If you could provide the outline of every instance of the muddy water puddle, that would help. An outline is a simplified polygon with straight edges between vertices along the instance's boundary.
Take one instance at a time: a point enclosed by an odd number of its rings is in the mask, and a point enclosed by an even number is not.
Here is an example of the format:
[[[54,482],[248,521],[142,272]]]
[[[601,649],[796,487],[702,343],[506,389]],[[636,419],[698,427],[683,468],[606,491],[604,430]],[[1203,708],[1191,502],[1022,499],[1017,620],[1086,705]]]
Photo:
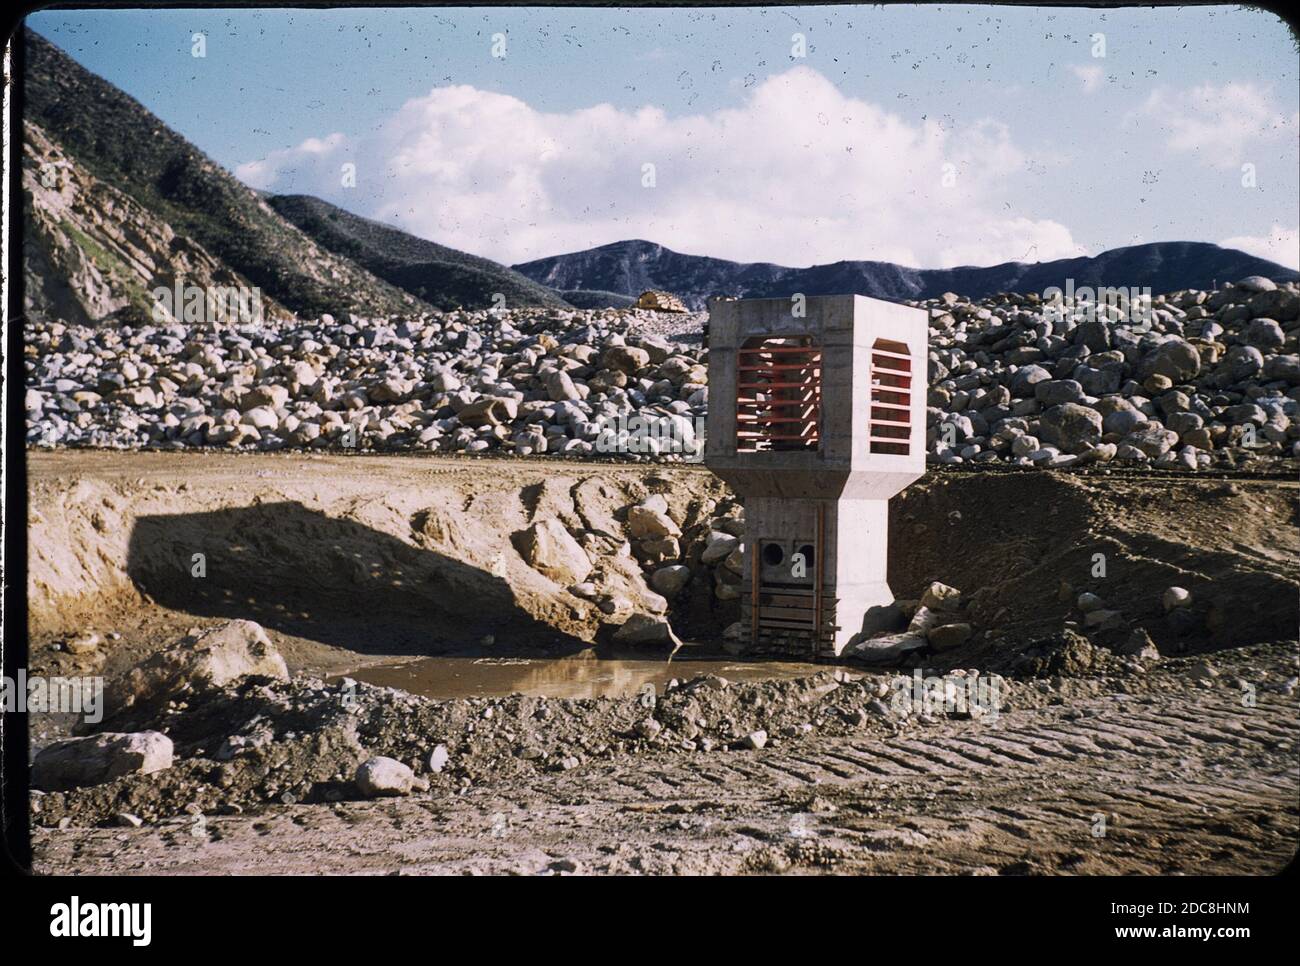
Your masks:
[[[671,679],[686,680],[700,675],[715,674],[736,682],[797,678],[828,669],[824,665],[796,662],[743,662],[718,658],[675,657],[672,662],[639,654],[598,655],[590,650],[558,658],[483,656],[437,656],[394,664],[373,665],[348,673],[350,678],[373,685],[396,688],[427,697],[441,699],[506,696],[514,693],[551,698],[583,698],[633,695],[650,683],[660,692]]]

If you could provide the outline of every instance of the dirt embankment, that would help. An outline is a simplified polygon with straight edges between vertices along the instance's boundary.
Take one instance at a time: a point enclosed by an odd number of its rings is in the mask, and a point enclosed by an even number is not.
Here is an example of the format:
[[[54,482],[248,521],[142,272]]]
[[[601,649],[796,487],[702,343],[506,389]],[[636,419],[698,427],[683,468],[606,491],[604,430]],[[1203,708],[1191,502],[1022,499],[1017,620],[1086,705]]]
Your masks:
[[[622,623],[626,612],[608,613],[527,564],[518,537],[538,520],[557,519],[586,549],[601,587],[640,611],[666,604],[645,583],[648,572],[627,548],[626,510],[652,493],[662,494],[683,529],[682,558],[695,575],[667,605],[675,627],[689,640],[715,644],[738,612],[734,601],[720,601],[688,535],[708,531],[709,518],[731,495],[705,468],[592,466],[519,460],[475,461],[439,458],[63,453],[30,456],[29,624],[38,644],[91,630],[123,634],[114,651],[123,663],[175,639],[189,624],[244,617],[267,627],[292,664],[323,670],[374,657],[429,653],[470,646],[562,653],[583,648]],[[933,579],[964,591],[978,632],[971,648],[1053,634],[1080,615],[1074,607],[1079,592],[1092,591],[1171,654],[1295,638],[1300,544],[1295,483],[1275,480],[1087,476],[1035,471],[992,473],[935,471],[892,501],[889,582],[899,598],[914,598]],[[1193,593],[1191,616],[1174,625],[1162,609],[1161,594],[1175,584]]]
[[[891,503],[890,585],[899,597],[914,595],[934,579],[962,589],[969,597],[971,617],[993,637],[1030,638],[1060,630],[1063,621],[1081,618],[1075,604],[1080,593],[1093,592],[1134,627],[1143,627],[1164,654],[1192,653],[1277,640],[1294,640],[1300,623],[1300,486],[1293,482],[1251,478],[1226,479],[1026,472],[934,472],[905,491]],[[1162,607],[1162,594],[1172,585],[1192,592],[1190,615],[1173,622]]]
[[[488,636],[507,644],[568,650],[584,646],[627,615],[602,611],[529,565],[520,553],[520,536],[535,522],[553,518],[575,535],[593,562],[591,581],[638,610],[662,609],[624,537],[627,507],[662,492],[676,518],[690,522],[726,495],[721,484],[705,471],[666,473],[550,464],[390,458],[183,456],[161,454],[33,453],[30,460],[29,624],[35,638],[136,627],[148,637],[156,623],[161,644],[179,622],[236,618],[254,619],[278,635],[292,661],[311,657],[294,642],[321,644],[366,655],[416,654],[476,644]]]

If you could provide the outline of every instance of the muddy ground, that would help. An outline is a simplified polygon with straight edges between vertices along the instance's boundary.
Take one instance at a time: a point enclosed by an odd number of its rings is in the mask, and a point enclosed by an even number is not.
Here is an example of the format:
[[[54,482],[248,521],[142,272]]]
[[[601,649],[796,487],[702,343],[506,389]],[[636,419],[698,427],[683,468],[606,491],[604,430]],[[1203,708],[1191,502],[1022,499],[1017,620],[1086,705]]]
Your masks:
[[[963,590],[977,634],[963,649],[916,658],[922,672],[978,671],[1005,684],[997,714],[899,713],[888,708],[894,684],[914,669],[785,667],[716,684],[722,634],[737,612],[703,586],[686,591],[669,612],[687,642],[674,687],[657,678],[650,705],[637,675],[582,697],[544,697],[556,677],[609,653],[610,617],[530,569],[511,537],[544,515],[585,533],[617,534],[629,505],[662,492],[678,519],[701,521],[731,497],[704,468],[431,458],[63,452],[29,454],[29,621],[33,673],[103,673],[109,681],[193,629],[241,617],[261,623],[296,675],[293,682],[226,689],[117,724],[165,729],[177,742],[178,764],[166,773],[42,798],[33,817],[38,870],[50,872],[653,872],[1270,873],[1287,864],[1299,840],[1296,676],[1300,537],[1294,480],[1278,477],[934,470],[891,504],[890,583],[899,598],[915,598],[934,579]],[[348,781],[356,754],[384,754],[419,765],[437,743],[449,749],[449,765],[411,798],[363,801]],[[1139,661],[1086,642],[1074,600],[1089,590],[1150,636],[1162,657]],[[397,662],[437,654],[498,667],[487,691],[438,691],[436,665],[422,696],[395,692]],[[253,756],[218,764],[213,749],[229,736],[262,734],[272,734]],[[1160,597],[1173,584],[1193,592],[1191,614],[1171,621]],[[339,711],[343,673],[360,678],[361,711]],[[33,748],[67,731],[67,720],[35,717]],[[91,630],[105,641],[93,654],[72,655],[63,644]],[[194,552],[205,554],[206,578],[190,575]],[[757,750],[743,739],[761,728],[771,739]],[[144,820],[140,828],[115,827],[123,811]],[[636,574],[609,573],[635,593]]]

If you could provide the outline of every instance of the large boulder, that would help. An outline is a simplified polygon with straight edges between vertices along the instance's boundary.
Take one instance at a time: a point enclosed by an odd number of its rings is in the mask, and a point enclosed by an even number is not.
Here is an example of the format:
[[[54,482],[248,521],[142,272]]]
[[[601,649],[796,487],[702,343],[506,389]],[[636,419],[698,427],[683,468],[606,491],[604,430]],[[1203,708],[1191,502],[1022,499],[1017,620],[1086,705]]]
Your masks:
[[[649,365],[649,355],[647,351],[638,347],[622,345],[608,348],[603,358],[604,368],[629,374],[634,374]]]
[[[524,560],[534,569],[563,586],[581,583],[591,571],[592,564],[587,552],[556,518],[547,518],[538,521],[518,535],[517,547]]]
[[[561,369],[552,369],[546,371],[541,377],[550,399],[556,402],[581,400],[581,395],[569,374]]]
[[[1149,422],[1137,428],[1124,439],[1124,443],[1140,450],[1148,456],[1154,459],[1164,455],[1179,441],[1179,435],[1157,423]]]
[[[713,565],[723,562],[740,544],[738,537],[719,531],[711,531],[708,536],[707,543],[701,555],[702,562],[707,565]]]
[[[650,583],[654,590],[666,597],[674,597],[684,588],[691,578],[691,572],[688,566],[677,564],[659,568],[652,575]]]
[[[1279,323],[1272,319],[1262,317],[1253,319],[1246,328],[1245,337],[1247,344],[1262,349],[1275,349],[1281,347],[1285,341],[1285,335]]]
[[[185,638],[176,645],[150,658],[129,672],[120,686],[111,691],[119,696],[114,711],[134,705],[163,699],[188,687],[221,687],[243,677],[253,676],[287,680],[289,676],[286,664],[259,624],[246,620],[233,620]]]
[[[628,526],[633,539],[653,539],[671,536],[680,536],[681,531],[677,524],[663,511],[656,507],[642,504],[631,508],[628,513]]]
[[[1034,397],[1036,393],[1036,388],[1038,384],[1051,380],[1051,373],[1040,365],[1030,364],[1020,367],[1012,376],[1009,383],[1009,390],[1014,398]]]
[[[367,797],[398,797],[408,795],[414,790],[423,790],[428,787],[427,783],[417,778],[411,768],[399,761],[388,757],[376,756],[365,761],[358,767],[354,777],[354,781],[360,792]]]
[[[390,375],[377,382],[368,391],[369,400],[376,403],[393,403],[402,400],[412,389],[412,383],[398,376]]]
[[[1071,379],[1041,381],[1034,386],[1034,396],[1042,405],[1050,407],[1067,403],[1083,403],[1085,396],[1083,389],[1078,381]]]
[[[868,639],[851,644],[844,655],[853,660],[869,664],[884,665],[894,665],[911,653],[927,646],[928,642],[925,633],[907,632]]]
[[[146,731],[133,733],[106,733],[57,741],[40,751],[32,762],[31,783],[34,789],[49,792],[102,784],[130,775],[145,775],[171,768],[174,750],[172,740],[160,732]]]
[[[1040,438],[1068,453],[1077,454],[1101,441],[1103,416],[1095,410],[1075,403],[1065,403],[1048,409],[1040,418]]]
[[[1143,359],[1138,372],[1140,380],[1152,375],[1164,375],[1176,384],[1186,382],[1196,377],[1200,370],[1201,358],[1197,347],[1180,338],[1172,337],[1158,346]]]
[[[667,618],[662,616],[636,613],[631,615],[613,636],[615,642],[640,645],[648,644],[657,645],[677,645],[681,643],[675,635]]]
[[[1235,283],[1235,287],[1249,293],[1261,293],[1275,290],[1277,286],[1275,282],[1268,278],[1263,276],[1256,275],[1246,277]]]
[[[281,408],[286,405],[290,397],[289,389],[283,386],[271,384],[266,384],[249,389],[240,399],[240,409],[246,412],[251,409],[259,407]]]
[[[518,404],[513,398],[489,396],[479,399],[463,407],[457,415],[461,424],[468,427],[493,426],[512,423],[518,415]]]

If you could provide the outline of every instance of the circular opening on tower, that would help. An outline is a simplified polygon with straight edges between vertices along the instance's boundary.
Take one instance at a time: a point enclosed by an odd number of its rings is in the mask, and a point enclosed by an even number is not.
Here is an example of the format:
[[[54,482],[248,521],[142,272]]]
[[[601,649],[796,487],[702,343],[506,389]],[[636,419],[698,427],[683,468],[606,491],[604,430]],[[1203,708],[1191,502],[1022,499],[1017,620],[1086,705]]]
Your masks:
[[[762,559],[765,566],[772,567],[780,565],[784,559],[784,552],[780,545],[775,543],[768,543],[763,546],[762,555]]]

